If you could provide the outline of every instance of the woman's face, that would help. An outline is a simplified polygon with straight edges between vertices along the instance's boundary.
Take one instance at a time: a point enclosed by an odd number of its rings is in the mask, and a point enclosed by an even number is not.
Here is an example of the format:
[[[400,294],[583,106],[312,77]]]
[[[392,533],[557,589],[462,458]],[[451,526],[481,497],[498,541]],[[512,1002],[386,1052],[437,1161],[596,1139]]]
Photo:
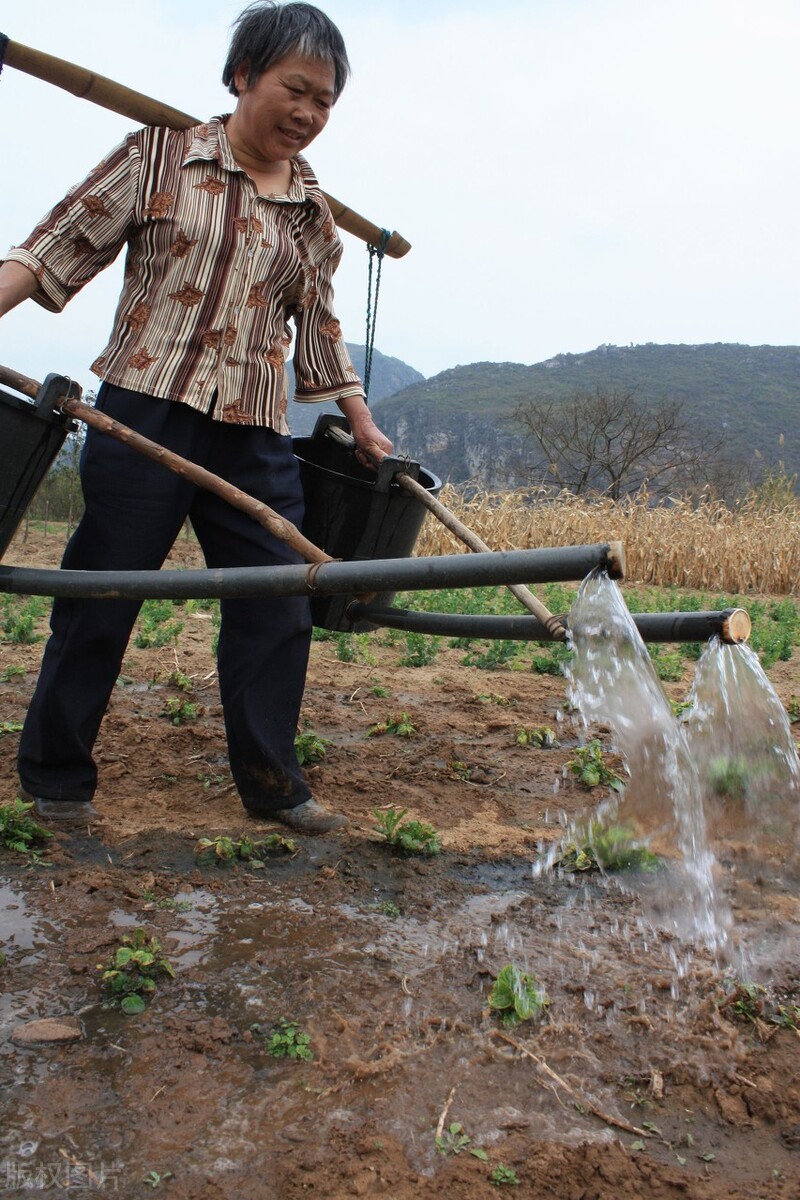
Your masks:
[[[253,152],[266,162],[286,161],[306,148],[325,127],[333,104],[335,76],[333,66],[319,59],[290,54],[262,73],[252,85],[248,87],[246,70],[241,68],[233,76],[239,94],[235,115],[238,134]]]

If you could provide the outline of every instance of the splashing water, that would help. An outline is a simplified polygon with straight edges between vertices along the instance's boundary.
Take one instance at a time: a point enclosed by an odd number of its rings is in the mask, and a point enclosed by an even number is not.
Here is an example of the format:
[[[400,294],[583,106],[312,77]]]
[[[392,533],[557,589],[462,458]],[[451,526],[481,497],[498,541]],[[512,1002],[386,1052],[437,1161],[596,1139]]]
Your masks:
[[[710,839],[747,848],[754,866],[760,870],[770,857],[798,871],[798,803],[800,799],[800,765],[788,717],[754,651],[748,646],[728,646],[714,639],[698,664],[685,731],[693,756],[700,766],[707,826]]]
[[[570,700],[586,723],[597,722],[611,726],[616,747],[625,757],[630,779],[621,795],[612,798],[592,819],[607,828],[613,823],[633,830],[637,842],[665,855],[668,860],[677,846],[681,859],[670,863],[670,880],[661,877],[649,891],[650,912],[656,920],[697,941],[719,955],[728,941],[731,918],[715,886],[714,870],[715,861],[708,844],[703,807],[703,787],[684,723],[678,722],[620,592],[605,573],[593,572],[582,584],[570,614],[569,625],[575,656],[568,673]]]

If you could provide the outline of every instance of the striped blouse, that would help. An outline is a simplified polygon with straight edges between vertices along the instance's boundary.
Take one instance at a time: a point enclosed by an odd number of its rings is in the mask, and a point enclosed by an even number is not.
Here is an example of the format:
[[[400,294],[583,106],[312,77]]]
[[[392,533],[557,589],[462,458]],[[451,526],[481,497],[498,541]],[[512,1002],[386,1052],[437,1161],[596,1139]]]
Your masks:
[[[287,378],[284,364],[291,340],[288,318],[295,320],[296,400],[308,403],[364,394],[332,308],[332,277],[343,251],[333,218],[310,167],[300,155],[292,160],[292,180],[287,196],[262,196],[234,160],[221,117],[183,132],[149,126],[131,134],[42,220],[27,239],[5,257],[30,267],[40,284],[33,299],[55,313],[127,245],[124,283],[109,343],[92,365],[93,372],[110,383],[187,404],[221,421],[268,426],[286,435]]]

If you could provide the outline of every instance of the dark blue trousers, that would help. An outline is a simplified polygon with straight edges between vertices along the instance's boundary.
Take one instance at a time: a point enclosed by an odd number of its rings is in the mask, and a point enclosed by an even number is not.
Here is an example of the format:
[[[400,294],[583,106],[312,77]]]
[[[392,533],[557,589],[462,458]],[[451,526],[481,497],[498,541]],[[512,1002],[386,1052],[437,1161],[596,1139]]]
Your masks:
[[[86,512],[66,549],[62,566],[71,569],[159,569],[187,517],[191,520],[209,568],[299,563],[299,556],[250,517],[112,438],[89,429],[80,464]],[[219,681],[232,774],[245,808],[266,813],[303,803],[311,795],[294,753],[294,742],[305,681],[312,625],[306,598],[268,597],[222,601],[218,657]],[[59,599],[54,602],[50,636],[21,737],[18,764],[21,784],[30,794],[56,800],[91,800],[98,775],[91,753],[142,602],[134,600]],[[235,484],[299,526],[303,515],[302,489],[290,439],[267,429],[218,422],[184,405],[104,384],[98,395],[98,409]]]

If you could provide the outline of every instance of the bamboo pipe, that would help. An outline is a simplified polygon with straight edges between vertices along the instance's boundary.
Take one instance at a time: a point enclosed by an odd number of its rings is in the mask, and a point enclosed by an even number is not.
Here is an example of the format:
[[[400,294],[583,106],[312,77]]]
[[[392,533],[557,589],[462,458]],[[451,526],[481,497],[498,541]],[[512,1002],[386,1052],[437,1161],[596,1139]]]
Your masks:
[[[187,129],[200,123],[197,119],[183,112],[98,74],[88,69],[14,41],[8,39],[4,57],[5,64],[131,119],[145,125],[164,126],[175,129]],[[335,221],[343,229],[371,245],[379,246],[383,233],[382,229],[335,198],[323,192]],[[410,243],[394,230],[385,247],[385,253],[394,258],[403,257],[411,248]]]
[[[236,508],[246,513],[279,539],[285,542],[310,563],[323,563],[337,561],[307,539],[293,523],[282,517],[269,506],[235,487],[221,477],[158,444],[80,400],[65,398],[57,404],[61,411],[126,444],[144,456],[159,463],[198,486],[212,492]],[[35,399],[40,389],[37,382],[0,364],[0,384],[5,384]]]

